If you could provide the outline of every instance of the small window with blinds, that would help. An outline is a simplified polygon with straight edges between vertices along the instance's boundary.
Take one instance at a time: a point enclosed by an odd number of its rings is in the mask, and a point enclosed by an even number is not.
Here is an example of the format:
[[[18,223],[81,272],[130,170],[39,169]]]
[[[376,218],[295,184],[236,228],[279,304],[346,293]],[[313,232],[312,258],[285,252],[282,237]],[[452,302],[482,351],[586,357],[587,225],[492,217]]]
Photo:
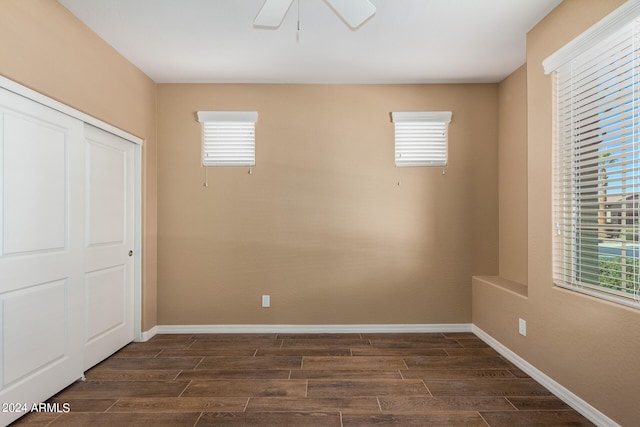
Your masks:
[[[544,62],[547,74],[555,71],[556,87],[556,115],[554,158],[554,281],[557,285],[630,306],[640,307],[639,270],[639,224],[640,157],[639,126],[640,41],[638,20],[628,18],[624,25],[611,25],[605,37],[602,31],[597,32],[597,37],[579,40],[577,53],[562,60],[555,67],[553,55]]]
[[[211,111],[201,111],[197,113],[198,121],[202,123],[202,166],[255,166],[255,126],[258,116],[258,112],[233,112]]]
[[[395,126],[395,163],[396,167],[419,166],[447,166],[447,151],[448,127],[452,116],[452,112],[392,112],[392,120]]]

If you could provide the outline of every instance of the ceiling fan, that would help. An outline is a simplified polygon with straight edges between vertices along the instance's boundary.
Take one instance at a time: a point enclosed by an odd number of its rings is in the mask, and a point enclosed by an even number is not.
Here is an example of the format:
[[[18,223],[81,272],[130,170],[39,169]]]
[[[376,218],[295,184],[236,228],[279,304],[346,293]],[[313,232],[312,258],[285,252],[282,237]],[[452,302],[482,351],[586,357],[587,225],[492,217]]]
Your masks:
[[[336,13],[353,29],[358,27],[376,13],[376,7],[368,0],[325,0]],[[294,0],[266,0],[254,21],[254,26],[275,28],[279,27]]]

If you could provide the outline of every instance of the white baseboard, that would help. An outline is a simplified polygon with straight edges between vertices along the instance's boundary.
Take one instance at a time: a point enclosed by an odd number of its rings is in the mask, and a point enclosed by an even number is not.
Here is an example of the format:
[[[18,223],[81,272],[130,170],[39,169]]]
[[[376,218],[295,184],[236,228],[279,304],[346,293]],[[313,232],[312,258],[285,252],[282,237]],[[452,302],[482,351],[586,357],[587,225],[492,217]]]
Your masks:
[[[502,344],[477,326],[473,325],[472,330],[475,334],[508,360],[546,388],[555,395],[585,417],[598,426],[614,427],[619,425],[604,414],[595,408],[528,362]]]
[[[370,324],[346,325],[256,325],[159,325],[154,328],[154,333],[162,334],[219,333],[405,333],[416,332],[421,333],[472,332],[472,324],[380,324],[374,325]]]
[[[148,330],[149,331],[142,332],[140,338],[135,340],[137,342],[145,342],[149,340],[155,336],[158,332],[158,326],[154,326],[154,327]]]

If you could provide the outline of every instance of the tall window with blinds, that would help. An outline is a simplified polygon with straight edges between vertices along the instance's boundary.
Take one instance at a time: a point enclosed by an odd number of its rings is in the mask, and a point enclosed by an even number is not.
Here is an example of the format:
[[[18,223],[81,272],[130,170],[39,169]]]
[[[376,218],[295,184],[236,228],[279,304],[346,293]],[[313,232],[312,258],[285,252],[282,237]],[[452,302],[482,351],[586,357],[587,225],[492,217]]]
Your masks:
[[[558,285],[631,306],[640,307],[639,235],[640,145],[639,139],[640,27],[638,20],[628,18],[624,25],[611,26],[604,36],[600,35],[582,46],[574,57],[554,68],[556,81],[556,140],[554,152],[554,281]]]
[[[199,111],[197,120],[202,123],[202,166],[255,166],[255,126],[258,116],[258,112],[234,112],[212,111]]]
[[[395,127],[395,165],[399,167],[412,166],[445,166],[447,162],[447,153],[448,127],[452,116],[452,112],[393,112],[392,117]]]

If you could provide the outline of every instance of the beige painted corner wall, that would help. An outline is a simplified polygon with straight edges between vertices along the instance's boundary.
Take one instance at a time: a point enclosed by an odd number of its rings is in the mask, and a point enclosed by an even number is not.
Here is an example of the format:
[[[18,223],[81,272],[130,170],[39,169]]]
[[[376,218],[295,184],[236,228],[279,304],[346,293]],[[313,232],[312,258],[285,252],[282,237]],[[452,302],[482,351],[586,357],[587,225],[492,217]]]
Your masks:
[[[357,85],[163,85],[158,85],[158,324],[163,325],[213,324],[412,324],[467,323],[471,321],[471,275],[498,273],[497,207],[497,85]],[[244,110],[260,112],[256,130],[257,164],[250,176],[247,168],[208,168],[209,188],[204,188],[204,171],[200,164],[200,126],[195,117],[198,110]],[[392,111],[426,111],[451,110],[449,165],[444,176],[441,168],[394,168],[394,129],[389,117]],[[271,309],[260,308],[261,294],[271,294]]]
[[[157,256],[156,141],[156,120],[155,116],[156,90],[155,83],[120,55],[58,3],[54,0],[0,0],[0,74],[12,80],[144,139],[143,151],[143,232],[142,291],[143,295],[142,322],[143,330],[147,330],[156,325],[156,261]]]
[[[473,280],[473,323],[529,362],[612,419],[623,425],[637,425],[640,415],[637,397],[640,393],[640,370],[637,363],[640,350],[640,311],[555,287],[552,281],[551,155],[552,141],[552,77],[543,75],[542,60],[622,4],[622,0],[566,0],[529,32],[527,42],[527,75],[526,84],[528,119],[528,174],[527,187],[520,190],[528,192],[528,298],[481,280]],[[518,316],[527,320],[527,337],[518,336]],[[513,94],[524,92],[521,80],[516,87],[509,89]]]
[[[522,284],[527,284],[527,138],[527,102],[526,89],[527,73],[525,64],[498,85],[499,110],[498,119],[499,144],[498,149],[499,198],[499,277]]]

